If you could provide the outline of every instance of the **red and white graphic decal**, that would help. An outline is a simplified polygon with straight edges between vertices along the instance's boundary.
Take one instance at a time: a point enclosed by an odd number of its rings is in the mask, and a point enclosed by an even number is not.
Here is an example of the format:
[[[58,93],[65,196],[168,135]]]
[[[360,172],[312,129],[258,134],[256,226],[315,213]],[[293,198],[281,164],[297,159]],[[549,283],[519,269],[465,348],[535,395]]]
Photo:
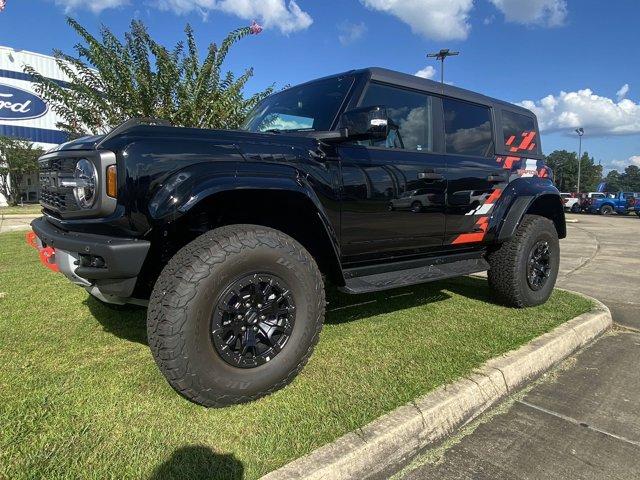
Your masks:
[[[466,233],[459,235],[453,240],[452,244],[461,244],[481,242],[485,239],[488,230],[491,214],[508,183],[520,177],[548,177],[548,170],[536,160],[524,158],[520,156],[510,156],[496,156],[496,162],[511,173],[509,180],[497,187],[473,210],[465,215],[478,216],[471,233]],[[511,136],[505,143],[510,152],[520,154],[536,149],[535,138],[537,132],[522,132],[520,142],[516,145],[516,135]]]

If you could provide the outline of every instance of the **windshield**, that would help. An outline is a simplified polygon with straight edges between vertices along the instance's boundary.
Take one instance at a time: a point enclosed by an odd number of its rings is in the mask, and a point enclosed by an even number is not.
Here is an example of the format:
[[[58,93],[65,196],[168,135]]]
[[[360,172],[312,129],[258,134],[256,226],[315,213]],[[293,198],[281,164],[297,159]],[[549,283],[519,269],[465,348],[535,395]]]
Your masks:
[[[268,97],[255,107],[248,117],[243,128],[252,132],[279,132],[307,130],[325,131],[330,129],[347,94],[355,78],[350,77],[334,77],[291,88]]]

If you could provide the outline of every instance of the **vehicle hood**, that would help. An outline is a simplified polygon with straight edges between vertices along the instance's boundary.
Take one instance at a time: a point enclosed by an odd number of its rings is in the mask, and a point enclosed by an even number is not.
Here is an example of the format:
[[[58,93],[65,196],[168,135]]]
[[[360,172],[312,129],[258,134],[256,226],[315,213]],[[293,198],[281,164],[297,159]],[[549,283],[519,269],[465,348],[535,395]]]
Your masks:
[[[238,145],[249,143],[256,143],[283,144],[302,147],[307,147],[322,139],[328,132],[257,133],[240,130],[221,130],[175,127],[156,125],[139,125],[120,133],[82,137],[62,144],[49,151],[51,152],[69,150],[90,150],[101,148],[115,150],[135,141],[161,139],[165,140],[190,142],[195,140]]]

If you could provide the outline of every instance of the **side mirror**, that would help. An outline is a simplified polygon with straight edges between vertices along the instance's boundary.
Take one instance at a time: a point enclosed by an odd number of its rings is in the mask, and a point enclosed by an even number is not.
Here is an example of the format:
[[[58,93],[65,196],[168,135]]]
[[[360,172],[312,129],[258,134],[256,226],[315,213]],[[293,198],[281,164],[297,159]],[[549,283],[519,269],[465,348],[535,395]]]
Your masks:
[[[344,113],[341,118],[341,128],[346,129],[348,139],[361,140],[385,140],[389,132],[389,121],[386,107],[380,106],[375,106],[371,107],[366,107],[350,110]]]

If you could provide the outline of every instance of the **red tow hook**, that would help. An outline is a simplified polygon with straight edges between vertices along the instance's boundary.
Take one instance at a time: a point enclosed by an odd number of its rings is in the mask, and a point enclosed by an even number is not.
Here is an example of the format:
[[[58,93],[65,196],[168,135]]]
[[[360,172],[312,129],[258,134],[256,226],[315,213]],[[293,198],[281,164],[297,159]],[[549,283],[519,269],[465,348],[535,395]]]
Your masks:
[[[27,232],[25,237],[26,239],[27,244],[31,246],[36,249],[39,249],[37,241],[37,237],[35,233],[36,232],[30,231],[28,232]]]
[[[40,259],[41,263],[45,266],[51,270],[55,272],[59,272],[59,267],[56,263],[55,258],[55,249],[52,247],[44,247],[39,251]]]
[[[59,272],[60,271],[55,259],[55,249],[52,247],[39,247],[38,240],[36,234],[32,231],[27,233],[25,238],[27,243],[28,244],[39,251],[39,257],[42,264],[47,268],[55,272]]]

